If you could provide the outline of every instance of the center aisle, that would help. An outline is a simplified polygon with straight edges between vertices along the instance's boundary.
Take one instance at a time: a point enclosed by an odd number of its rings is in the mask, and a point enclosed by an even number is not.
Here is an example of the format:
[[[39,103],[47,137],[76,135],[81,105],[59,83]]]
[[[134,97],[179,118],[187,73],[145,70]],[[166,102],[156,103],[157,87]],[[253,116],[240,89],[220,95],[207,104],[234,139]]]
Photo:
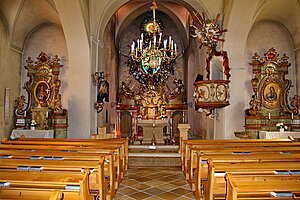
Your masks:
[[[114,198],[114,200],[171,200],[187,200],[196,199],[191,191],[190,187],[187,183],[180,168],[159,168],[153,167],[149,168],[140,168],[130,167],[127,172]]]

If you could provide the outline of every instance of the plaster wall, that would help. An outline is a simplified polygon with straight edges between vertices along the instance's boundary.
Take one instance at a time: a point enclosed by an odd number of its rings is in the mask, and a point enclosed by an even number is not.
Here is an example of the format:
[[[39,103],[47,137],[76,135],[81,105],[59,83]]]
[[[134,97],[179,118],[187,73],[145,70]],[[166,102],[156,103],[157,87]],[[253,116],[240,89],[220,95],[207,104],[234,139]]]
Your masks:
[[[20,72],[21,54],[9,48],[9,39],[4,25],[0,18],[0,137],[1,141],[4,137],[9,137],[11,133],[14,126],[14,122],[13,118],[14,114],[14,105],[15,99],[19,96],[20,86]],[[5,93],[5,88],[10,88],[9,98],[9,102],[7,102],[9,105],[8,115],[8,119],[4,120]]]
[[[95,118],[91,113],[94,109],[91,103],[91,94],[92,88],[91,75],[92,71],[91,68],[89,39],[86,30],[85,23],[80,13],[82,12],[78,1],[71,3],[67,0],[54,0],[54,2],[58,11],[61,22],[66,40],[69,58],[69,64],[68,77],[70,77],[68,83],[68,90],[69,132],[68,138],[89,138],[91,133],[94,133],[92,129],[95,123]]]
[[[263,57],[266,52],[271,48],[274,47],[277,51],[279,53],[279,57],[282,57],[284,53],[289,57],[289,61],[291,64],[289,71],[285,78],[291,80],[294,86],[290,88],[289,97],[296,95],[296,77],[295,60],[295,56],[293,44],[289,32],[280,24],[276,23],[272,21],[264,21],[255,24],[252,28],[249,34],[246,46],[245,53],[245,67],[248,64],[246,76],[245,89],[246,87],[245,98],[245,102],[246,108],[249,108],[249,104],[251,97],[253,93],[251,82],[252,76],[253,75],[252,71],[252,67],[248,63],[252,62],[252,56],[257,52],[259,56]]]
[[[244,117],[245,102],[244,98],[245,94],[246,68],[247,70],[244,60],[245,47],[248,34],[250,30],[253,23],[252,18],[255,12],[256,8],[257,0],[253,1],[242,0],[240,1],[234,1],[232,7],[232,11],[226,28],[229,30],[225,35],[225,42],[222,48],[228,52],[231,77],[230,80],[230,105],[224,108],[224,123],[223,136],[218,136],[227,139],[231,139],[235,138],[234,132],[239,130],[243,130],[244,122]]]
[[[27,93],[25,89],[23,89],[25,82],[29,81],[29,77],[27,77],[27,71],[24,67],[27,65],[26,60],[30,57],[35,62],[37,57],[40,53],[42,51],[53,58],[54,55],[58,55],[58,57],[62,60],[60,61],[63,66],[60,70],[60,74],[59,79],[60,77],[61,83],[60,93],[62,96],[62,108],[68,109],[68,73],[69,69],[68,58],[68,53],[65,39],[63,31],[61,27],[57,25],[53,25],[49,24],[41,27],[36,30],[29,35],[24,46],[24,52],[22,57],[21,76],[21,83],[20,87],[21,89],[20,93],[26,97],[26,100],[28,100]]]

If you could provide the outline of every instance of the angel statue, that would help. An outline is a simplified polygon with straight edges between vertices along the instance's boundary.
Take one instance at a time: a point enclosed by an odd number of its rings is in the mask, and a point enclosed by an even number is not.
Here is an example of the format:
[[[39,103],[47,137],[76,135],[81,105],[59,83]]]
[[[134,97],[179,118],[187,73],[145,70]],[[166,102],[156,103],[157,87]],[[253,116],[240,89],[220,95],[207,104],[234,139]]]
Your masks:
[[[104,100],[107,102],[109,102],[109,84],[107,80],[110,74],[106,74],[105,76],[103,71],[101,72],[95,72],[92,76],[93,85],[97,87],[98,92],[97,93],[97,101],[95,104],[95,108],[99,114],[103,109],[104,104]]]

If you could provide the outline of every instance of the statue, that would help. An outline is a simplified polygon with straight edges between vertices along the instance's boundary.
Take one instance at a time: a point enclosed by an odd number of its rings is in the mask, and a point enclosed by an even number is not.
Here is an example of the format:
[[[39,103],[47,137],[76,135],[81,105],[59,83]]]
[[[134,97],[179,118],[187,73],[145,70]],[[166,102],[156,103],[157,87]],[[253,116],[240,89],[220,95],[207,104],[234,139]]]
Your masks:
[[[23,95],[19,97],[15,100],[16,111],[15,109],[16,115],[21,115],[25,114],[24,107],[26,103],[26,100],[24,95]]]
[[[107,80],[107,79],[110,74],[108,74],[104,75],[104,72],[95,72],[95,74],[92,74],[92,77],[93,85],[98,87],[97,100],[97,101],[94,106],[98,113],[102,111],[103,109],[104,103],[104,99],[107,103],[109,100],[109,84]]]
[[[252,116],[256,116],[260,115],[262,111],[261,110],[261,101],[258,99],[257,99],[255,95],[252,95],[252,97],[249,103],[250,107],[250,109],[246,109],[245,112],[245,114],[249,116],[249,115]]]

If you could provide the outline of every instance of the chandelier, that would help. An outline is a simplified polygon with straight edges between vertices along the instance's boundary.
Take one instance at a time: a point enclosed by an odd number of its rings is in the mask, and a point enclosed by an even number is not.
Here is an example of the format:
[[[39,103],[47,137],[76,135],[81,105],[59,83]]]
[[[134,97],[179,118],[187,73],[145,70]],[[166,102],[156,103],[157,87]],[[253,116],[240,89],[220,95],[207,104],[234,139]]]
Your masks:
[[[153,19],[148,22],[144,25],[145,36],[142,32],[140,38],[135,41],[131,44],[131,48],[130,57],[127,63],[130,67],[129,74],[133,76],[138,82],[142,84],[161,85],[169,78],[170,74],[174,74],[174,67],[175,62],[179,55],[177,49],[177,45],[174,41],[171,36],[163,40],[162,28],[159,24],[156,19],[156,15],[155,11],[157,8],[157,4],[153,1],[151,8],[153,11]]]

